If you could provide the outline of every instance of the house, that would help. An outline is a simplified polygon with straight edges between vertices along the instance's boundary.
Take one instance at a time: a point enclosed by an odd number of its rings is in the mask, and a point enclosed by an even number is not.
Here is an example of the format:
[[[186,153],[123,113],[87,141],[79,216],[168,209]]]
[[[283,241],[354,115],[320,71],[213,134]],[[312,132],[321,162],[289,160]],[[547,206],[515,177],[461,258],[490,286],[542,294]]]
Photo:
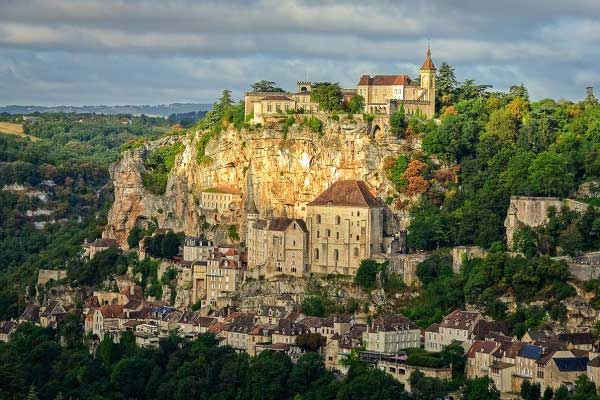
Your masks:
[[[4,321],[0,321],[0,342],[8,342],[10,335],[17,329],[18,325],[16,321],[8,320]]]
[[[401,315],[386,315],[375,318],[369,325],[363,335],[363,343],[366,347],[366,351],[395,354],[403,349],[420,347],[420,329],[407,318]]]
[[[96,254],[102,251],[106,250],[110,248],[118,248],[118,243],[114,239],[98,238],[93,242],[89,243],[86,238],[83,245],[84,252],[84,256],[89,259],[94,258]]]
[[[596,386],[597,388],[600,384],[600,356],[596,356],[592,360],[591,359],[587,365],[587,373],[588,377]]]
[[[212,241],[203,238],[190,236],[186,236],[184,239],[183,252],[183,260],[192,262],[207,259],[212,251],[214,250],[214,246]]]
[[[311,272],[321,274],[335,274],[354,275],[359,267],[362,260],[383,252],[383,235],[384,207],[373,195],[365,182],[354,180],[339,180],[333,184],[306,206],[307,210],[307,225],[309,233],[310,250],[309,259],[311,267]]]
[[[244,97],[245,111],[245,115],[253,117],[254,122],[260,123],[264,122],[264,118],[269,116],[282,115],[289,112],[315,113],[319,111],[319,104],[311,100],[310,94],[312,87],[311,81],[297,81],[296,92],[247,92]]]
[[[242,198],[242,194],[240,190],[236,188],[227,186],[218,186],[203,190],[201,193],[201,197],[200,204],[203,209],[213,210],[217,212],[218,215],[230,214],[240,208]]]
[[[453,342],[462,343],[467,351],[474,339],[473,335],[477,322],[483,319],[482,313],[457,310],[455,310],[444,318],[440,324],[438,338],[442,347],[447,346]],[[430,343],[430,347],[437,346]]]
[[[40,325],[43,327],[51,327],[55,328],[61,320],[62,321],[66,313],[65,309],[56,301],[49,301],[46,306],[43,307],[42,311],[39,315]]]
[[[587,365],[589,361],[588,357],[553,357],[547,368],[546,367],[545,375],[542,387],[542,392],[546,387],[550,387],[555,390],[564,385],[569,386],[574,384],[578,376],[583,374],[587,374]]]
[[[222,345],[227,345],[239,352],[246,352],[249,347],[249,338],[255,326],[255,319],[254,315],[249,314],[245,314],[236,317],[233,321],[225,326],[222,332],[225,339],[222,343]]]
[[[348,370],[348,366],[344,362],[351,354],[353,350],[358,350],[362,345],[362,338],[367,329],[367,326],[363,324],[353,324],[348,331],[342,334],[338,333],[334,333],[327,341],[325,348],[325,365],[328,370],[339,373],[346,374]]]
[[[496,388],[502,393],[509,393],[512,389],[512,376],[515,370],[515,365],[501,361],[495,360],[489,367],[488,377],[493,381]]]
[[[135,328],[134,335],[137,347],[148,348],[158,348],[160,340],[159,335],[159,328],[156,324],[148,323],[138,324]]]
[[[495,352],[500,348],[500,343],[493,341],[476,340],[470,347],[466,355],[467,360],[466,369],[466,375],[471,379],[487,376],[489,375],[490,368],[495,362]]]
[[[239,261],[239,256],[232,248],[227,251],[223,252],[216,251],[211,254],[207,261],[206,268],[206,299],[205,303],[213,306],[217,304],[217,299],[238,290],[243,280],[244,272]]]
[[[123,306],[114,304],[115,305],[104,305],[99,308],[91,310],[85,321],[85,332],[94,334],[100,339],[102,339],[106,333],[114,331],[119,329],[119,322],[123,315]]]
[[[574,349],[579,350],[592,351],[594,347],[595,341],[594,336],[590,333],[563,333],[558,335],[558,341],[565,346],[568,350]]]
[[[30,322],[28,323],[38,324],[39,322],[40,306],[34,303],[29,303],[19,318],[19,323],[23,323]]]
[[[434,323],[425,329],[424,336],[424,347],[426,351],[431,352],[440,352],[443,348],[440,336],[440,324]]]
[[[281,318],[284,318],[288,313],[285,307],[281,306],[273,306],[261,304],[257,307],[256,314],[260,323],[267,324],[277,324]]]

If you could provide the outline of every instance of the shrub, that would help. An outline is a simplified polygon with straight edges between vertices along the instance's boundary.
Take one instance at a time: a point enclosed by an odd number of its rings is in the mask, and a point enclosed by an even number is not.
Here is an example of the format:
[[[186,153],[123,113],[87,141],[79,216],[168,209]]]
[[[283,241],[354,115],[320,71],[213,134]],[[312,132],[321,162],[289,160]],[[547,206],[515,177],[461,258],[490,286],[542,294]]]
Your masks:
[[[307,123],[311,130],[315,133],[317,133],[321,134],[322,132],[323,124],[321,120],[313,116],[312,116],[308,119]]]

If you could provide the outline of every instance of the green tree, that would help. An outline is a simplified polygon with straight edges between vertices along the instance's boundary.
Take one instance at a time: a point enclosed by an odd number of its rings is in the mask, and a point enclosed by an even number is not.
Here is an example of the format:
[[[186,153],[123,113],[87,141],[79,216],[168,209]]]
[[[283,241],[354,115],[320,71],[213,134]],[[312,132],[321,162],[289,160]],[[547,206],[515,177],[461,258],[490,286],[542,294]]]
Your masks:
[[[528,226],[523,226],[516,231],[513,236],[513,245],[514,249],[524,254],[527,258],[531,258],[535,256],[538,252],[538,248],[537,237],[534,229]]]
[[[496,388],[493,382],[490,378],[486,377],[476,378],[472,380],[467,380],[463,389],[463,395],[462,399],[467,400],[480,400],[484,399],[489,400],[500,400],[500,392]]]
[[[310,93],[311,101],[318,103],[321,110],[329,112],[339,109],[341,104],[342,96],[341,88],[339,83],[321,82],[312,85]]]
[[[438,106],[447,106],[453,103],[456,90],[458,83],[455,76],[454,68],[445,62],[442,63],[437,71],[436,82],[436,97],[440,100],[437,104]]]
[[[542,399],[545,400],[552,400],[552,399],[554,395],[554,391],[551,387],[547,387],[544,392],[543,395]]]
[[[178,254],[179,250],[180,242],[176,234],[169,230],[164,236],[162,240],[161,247],[161,251],[162,257],[166,258],[170,258]]]
[[[287,384],[292,367],[291,361],[287,355],[278,352],[268,351],[264,351],[250,361],[250,377],[247,395],[250,399],[278,400],[287,397],[289,392],[289,388]]]
[[[427,152],[438,155],[448,163],[454,163],[459,162],[465,157],[474,154],[477,137],[477,128],[471,119],[464,115],[460,114],[458,115],[450,114],[443,117],[442,122],[439,127],[425,134],[423,138],[423,147]]]
[[[290,394],[303,394],[309,391],[310,388],[315,385],[316,382],[326,374],[325,366],[322,357],[318,354],[314,352],[309,352],[302,355],[294,366],[289,377],[289,382]]]
[[[363,96],[357,94],[350,99],[348,103],[348,108],[351,113],[356,114],[362,113],[364,109],[365,105],[365,100]]]
[[[565,157],[552,151],[546,151],[538,155],[532,162],[529,168],[529,185],[536,194],[543,195],[565,195],[574,187],[574,175]]]
[[[374,288],[376,282],[377,274],[381,269],[380,264],[374,260],[370,259],[366,259],[361,261],[360,265],[355,275],[354,279],[354,283],[365,290],[370,290]]]
[[[315,353],[319,351],[326,343],[326,339],[321,334],[309,332],[310,333],[305,333],[298,335],[296,340],[296,344],[305,351]]]
[[[112,370],[110,379],[111,383],[114,387],[118,388],[125,398],[140,398],[140,394],[144,394],[146,384],[151,372],[151,365],[150,361],[139,357],[132,357],[130,358],[125,358],[118,362]]]
[[[386,373],[376,368],[370,369],[351,380],[346,377],[346,382],[339,391],[336,398],[338,400],[406,400],[410,398],[404,390],[404,386],[399,382]]]
[[[35,386],[31,385],[25,399],[28,400],[37,400],[39,399]]]
[[[144,237],[145,233],[143,229],[136,225],[130,231],[128,235],[127,242],[128,245],[130,249],[134,249],[137,248],[139,241]]]
[[[253,93],[254,92],[284,92],[284,90],[277,86],[275,82],[266,80],[262,80],[260,81],[255,83],[251,85]]]
[[[407,122],[405,112],[402,104],[399,109],[393,113],[390,117],[390,132],[400,138],[404,137],[408,123]]]
[[[563,253],[568,255],[575,256],[583,250],[584,246],[584,240],[580,232],[575,223],[569,225],[565,230],[561,232],[558,238],[558,243]]]

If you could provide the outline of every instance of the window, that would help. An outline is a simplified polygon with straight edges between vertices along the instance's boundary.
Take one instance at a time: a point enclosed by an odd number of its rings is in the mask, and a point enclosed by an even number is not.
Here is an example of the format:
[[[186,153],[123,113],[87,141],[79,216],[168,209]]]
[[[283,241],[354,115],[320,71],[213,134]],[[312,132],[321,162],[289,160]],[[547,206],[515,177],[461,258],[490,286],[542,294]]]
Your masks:
[[[318,239],[320,236],[320,231],[317,230],[317,231],[316,235]]]
[[[328,239],[331,235],[331,233],[329,229],[326,229],[326,237],[328,237]]]
[[[360,216],[360,211],[357,211],[357,216]]]
[[[358,235],[356,235],[356,240],[359,241],[360,240],[360,236]]]
[[[336,232],[336,239],[339,239],[340,237],[339,232]]]
[[[337,262],[339,259],[339,252],[336,248],[334,251],[334,260]]]
[[[314,250],[314,257],[315,259],[319,259],[319,250],[320,249],[316,248]]]
[[[338,225],[340,224],[341,220],[340,216],[336,216],[335,219],[335,224]]]
[[[267,105],[267,111],[270,112],[272,111],[272,106],[269,102]]]
[[[321,217],[320,215],[316,215],[316,222],[317,224],[321,224]]]
[[[354,257],[358,257],[359,253],[359,250],[356,246],[353,251]]]

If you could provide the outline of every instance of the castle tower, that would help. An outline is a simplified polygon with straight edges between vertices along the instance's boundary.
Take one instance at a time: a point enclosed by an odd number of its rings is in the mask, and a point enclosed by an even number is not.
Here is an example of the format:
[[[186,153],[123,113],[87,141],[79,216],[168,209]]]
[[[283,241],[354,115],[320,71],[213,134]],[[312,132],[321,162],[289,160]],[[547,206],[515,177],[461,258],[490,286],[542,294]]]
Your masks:
[[[300,93],[305,92],[309,92],[311,91],[312,83],[311,81],[297,81],[297,92]]]
[[[430,103],[427,109],[428,110],[427,115],[430,119],[435,113],[435,102],[436,84],[435,79],[436,75],[436,69],[431,59],[431,52],[428,46],[426,54],[426,58],[420,70],[420,82],[421,88],[426,89],[427,93],[426,98]]]

